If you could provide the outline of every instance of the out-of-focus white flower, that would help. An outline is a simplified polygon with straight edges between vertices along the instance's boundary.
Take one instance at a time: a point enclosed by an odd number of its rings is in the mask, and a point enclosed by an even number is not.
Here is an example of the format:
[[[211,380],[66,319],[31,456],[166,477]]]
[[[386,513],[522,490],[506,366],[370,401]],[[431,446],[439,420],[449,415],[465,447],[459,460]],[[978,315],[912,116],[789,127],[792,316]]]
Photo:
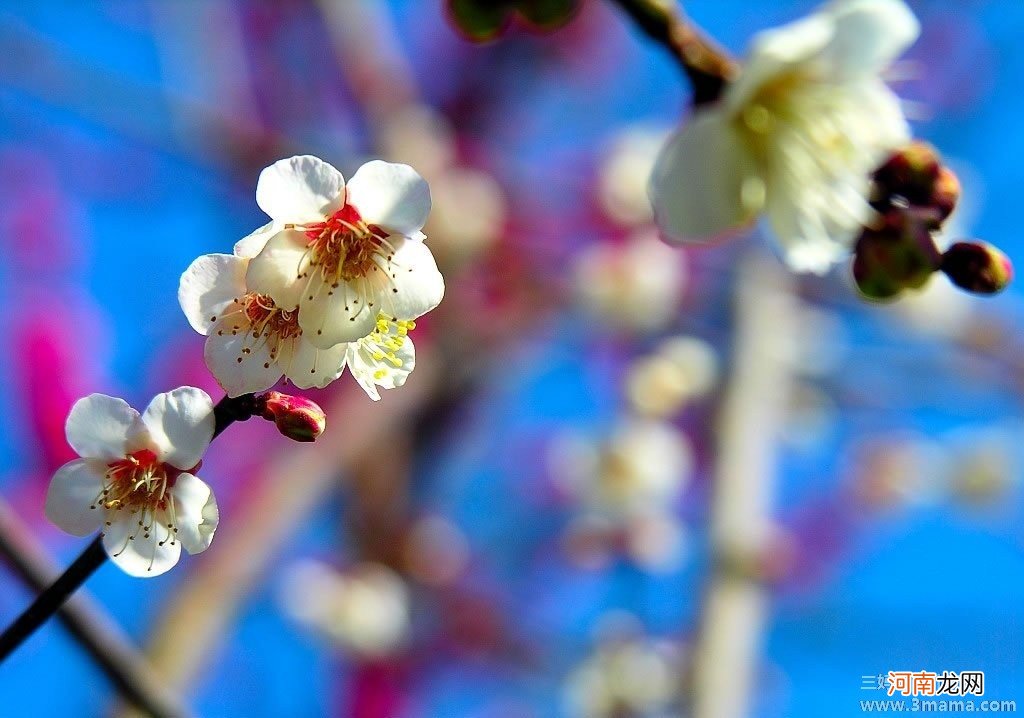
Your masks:
[[[568,714],[579,718],[616,718],[620,716],[668,716],[679,698],[681,666],[678,648],[669,642],[653,640],[642,636],[631,636],[609,640],[602,645],[569,676],[565,686],[565,700]]]
[[[657,572],[671,571],[680,567],[686,561],[689,545],[689,537],[686,527],[677,517],[666,511],[654,511],[631,518],[625,537],[627,552],[638,565],[650,571]]]
[[[659,153],[669,133],[661,129],[636,126],[628,129],[619,135],[611,144],[598,178],[599,198],[604,209],[612,219],[624,226],[633,226],[652,222],[653,213],[647,191],[647,185]]]
[[[916,434],[909,434],[868,441],[856,447],[852,459],[855,492],[862,501],[874,508],[886,508],[910,505],[931,505],[940,501],[946,494],[949,482],[950,454],[944,446]]]
[[[300,309],[282,309],[269,295],[247,290],[246,278],[250,258],[235,255],[211,254],[197,258],[182,276],[179,288],[179,302],[193,329],[207,337],[205,352],[206,364],[230,397],[266,390],[278,382],[283,375],[300,388],[322,388],[341,376],[346,366],[372,399],[381,399],[376,387],[393,388],[402,385],[415,365],[414,346],[407,333],[416,325],[412,320],[397,320],[381,312],[371,332],[356,341],[323,348],[309,341],[300,320]],[[251,246],[244,247],[244,239],[235,252],[257,249]]]
[[[191,386],[156,395],[142,415],[121,399],[95,393],[74,403],[66,423],[67,441],[82,458],[67,463],[55,473],[46,497],[46,516],[70,535],[85,536],[101,528],[103,546],[114,563],[131,576],[157,576],[176,565],[183,547],[192,555],[203,551],[210,545],[220,517],[211,488],[193,473],[212,439],[215,424],[212,399],[204,392]]]
[[[301,156],[279,161],[262,172],[257,187],[257,203],[271,218],[272,236],[248,265],[245,282],[250,291],[270,297],[281,311],[299,309],[297,321],[309,343],[324,349],[362,338],[373,331],[381,313],[401,321],[412,320],[436,307],[443,297],[444,282],[421,231],[431,207],[428,184],[409,166],[375,160],[362,165],[347,185],[340,171],[313,156]]]
[[[667,417],[679,411],[686,403],[705,396],[714,388],[718,374],[718,361],[714,349],[706,342],[696,337],[680,336],[665,340],[651,355],[640,358],[627,369],[625,381],[625,395],[634,411],[645,416]]]
[[[507,211],[506,199],[502,188],[490,174],[471,168],[451,167],[431,177],[433,208],[426,226],[434,248],[443,266],[458,266],[474,259],[491,247],[500,236],[505,226]]]
[[[787,399],[786,420],[782,428],[782,439],[795,448],[806,450],[811,450],[830,436],[837,423],[837,407],[829,395],[811,382],[793,382]]]
[[[455,165],[457,150],[455,133],[449,121],[434,109],[425,105],[407,106],[383,119],[380,131],[380,150],[385,158],[396,161],[400,159],[418,169],[431,184],[440,173]]]
[[[405,541],[404,554],[410,572],[419,581],[428,585],[441,586],[450,584],[462,575],[468,564],[470,556],[470,547],[464,534],[451,522],[440,516],[426,516],[416,522]]]
[[[1020,425],[996,425],[962,432],[949,438],[955,449],[951,464],[949,486],[954,497],[973,505],[1000,504],[1018,479],[1019,471],[1015,468]]]
[[[578,258],[574,274],[576,294],[584,308],[615,327],[644,332],[654,331],[668,325],[675,316],[685,288],[687,272],[683,256],[657,239],[653,232],[642,231],[634,235],[623,244],[597,244],[587,247]]]
[[[909,139],[909,130],[897,97],[883,82],[880,75],[917,36],[920,24],[901,0],[834,0],[803,20],[759,34],[740,75],[726,90],[720,102],[700,111],[668,142],[652,175],[651,196],[658,223],[668,239],[675,241],[705,241],[740,228],[764,211],[794,270],[823,273],[848,253],[861,229],[875,215],[869,205],[870,176],[888,153]]]
[[[307,627],[322,632],[344,649],[362,657],[378,657],[386,655],[401,647],[408,634],[410,619],[408,590],[403,580],[395,573],[383,565],[372,563],[360,564],[342,573],[318,561],[308,560],[291,567],[284,576],[281,597],[283,607],[293,619]]]
[[[431,238],[431,247],[440,265],[447,270],[459,267],[473,260],[493,245],[504,229],[508,209],[505,194],[498,182],[487,172],[458,165],[455,133],[449,122],[434,110],[425,106],[411,106],[384,120],[381,133],[381,150],[385,157],[392,159],[401,158],[418,169],[431,187],[432,209],[424,230]]]
[[[649,419],[630,419],[623,422],[601,446],[582,441],[565,441],[556,447],[554,470],[559,481],[589,509],[614,517],[627,517],[654,510],[663,511],[679,496],[691,477],[694,463],[692,447],[684,434],[670,424]]]

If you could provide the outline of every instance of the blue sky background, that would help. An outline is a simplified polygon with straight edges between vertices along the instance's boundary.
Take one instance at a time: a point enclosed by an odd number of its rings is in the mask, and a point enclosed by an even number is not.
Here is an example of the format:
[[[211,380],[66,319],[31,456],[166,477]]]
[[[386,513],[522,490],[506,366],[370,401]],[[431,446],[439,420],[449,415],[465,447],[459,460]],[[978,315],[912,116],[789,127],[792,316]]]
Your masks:
[[[174,300],[180,273],[197,254],[221,250],[263,221],[253,199],[255,174],[241,178],[198,156],[175,150],[174,127],[160,93],[207,101],[200,78],[166,72],[155,43],[149,2],[10,2],[0,7],[0,149],[4,196],[36,183],[56,186],[72,205],[43,223],[70,243],[69,261],[31,263],[3,237],[5,259],[0,262],[0,308],[12,318],[45,290],[81,331],[78,349],[97,390],[124,396],[138,407],[171,382],[179,356],[197,357],[201,340],[190,332]],[[624,564],[598,575],[530,559],[531,534],[547,530],[530,522],[529,499],[513,449],[558,426],[608,424],[616,403],[595,393],[612,371],[587,351],[593,341],[570,315],[524,339],[522,348],[471,409],[464,435],[422,462],[428,504],[454,518],[489,562],[484,581],[499,588],[526,638],[542,645],[539,671],[527,674],[485,662],[444,660],[417,688],[416,716],[498,716],[497,704],[519,706],[537,716],[560,716],[559,682],[588,649],[595,620],[611,608],[630,607],[656,635],[678,635],[693,626],[705,564],[699,558],[671,576],[649,576]],[[812,588],[783,589],[776,597],[765,644],[756,716],[799,718],[858,715],[861,676],[891,670],[985,670],[988,697],[1024,701],[1024,514],[1016,489],[994,510],[979,512],[946,503],[874,517],[859,528],[843,555]],[[1024,185],[1024,94],[1024,5],[1012,0],[912,2],[926,29],[916,55],[926,76],[909,91],[934,115],[915,129],[969,169],[978,208],[972,229],[1021,261],[1021,189]],[[539,74],[511,73],[500,92],[510,100],[499,162],[506,182],[546,182],[551,205],[573,204],[577,188],[552,165],[576,161],[629,122],[671,122],[680,115],[686,95],[668,58],[624,29],[612,29],[609,54],[594,63],[622,62],[621,70],[579,74],[579,64],[549,60]],[[278,610],[272,580],[247,605],[236,630],[194,699],[199,715],[227,718],[324,715],[344,688],[346,665],[321,642],[294,629]],[[1019,429],[1020,403],[1001,389],[949,372],[926,402],[897,377],[887,383],[897,409],[841,415],[832,438],[808,453],[787,455],[780,490],[783,517],[838,485],[844,436],[856,431],[913,428],[934,437],[998,422]],[[103,716],[111,691],[60,629],[51,625],[0,669],[1,716]],[[399,36],[428,98],[441,103],[450,90],[438,37],[447,33],[433,0],[391,2]],[[813,3],[689,0],[689,13],[725,45],[739,52],[754,31],[796,17]],[[107,565],[87,585],[131,635],[139,639],[181,574],[138,582]],[[855,374],[869,374],[879,355],[901,362],[931,361],[945,349],[929,341],[909,342],[891,327],[887,308],[852,311],[846,319],[851,344],[871,350],[850,359]],[[294,106],[292,135],[312,150],[343,164],[361,151],[358,124],[346,113],[342,96],[336,116],[314,116]],[[38,461],[17,399],[0,403],[0,491],[16,495]],[[334,538],[337,503],[330,504],[298,533],[278,561],[321,551]],[[71,83],[40,89],[51,71],[26,62],[24,37],[51,48],[77,69]],[[30,516],[30,522],[62,561],[69,561],[83,545]],[[28,596],[0,571],[0,616],[13,618]],[[144,89],[137,97],[115,90],[97,95],[86,69]],[[12,363],[0,362],[0,379],[9,397],[21,397]],[[990,305],[1014,317],[1022,297],[1017,286]],[[136,130],[123,130],[95,120],[90,104]],[[284,48],[302,38],[300,27],[273,39]]]

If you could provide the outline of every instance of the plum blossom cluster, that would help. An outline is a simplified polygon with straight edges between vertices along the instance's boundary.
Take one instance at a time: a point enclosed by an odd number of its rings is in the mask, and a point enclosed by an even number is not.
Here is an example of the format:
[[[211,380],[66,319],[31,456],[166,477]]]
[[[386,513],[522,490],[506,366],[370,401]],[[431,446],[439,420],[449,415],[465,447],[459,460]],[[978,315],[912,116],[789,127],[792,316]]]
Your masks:
[[[410,334],[417,318],[440,303],[445,285],[420,231],[430,210],[429,188],[409,166],[376,161],[363,165],[348,184],[337,170],[315,157],[303,156],[279,161],[261,173],[256,200],[272,221],[236,243],[233,254],[211,254],[196,259],[180,279],[179,302],[192,327],[206,336],[205,355],[208,366],[229,397],[216,406],[206,392],[187,386],[156,396],[142,415],[120,399],[96,393],[75,403],[66,422],[67,441],[81,457],[62,466],[53,477],[46,500],[46,515],[63,530],[82,537],[100,529],[103,548],[114,562],[132,576],[156,576],[176,565],[182,549],[195,555],[209,547],[220,518],[212,489],[196,475],[205,451],[215,435],[232,422],[259,416],[275,423],[283,435],[297,441],[313,441],[324,431],[326,417],[313,401],[268,390],[284,376],[300,388],[324,387],[348,369],[370,397],[380,399],[378,389],[402,386],[416,361]]]
[[[378,389],[401,386],[415,366],[415,352],[410,334],[417,318],[440,304],[445,284],[421,231],[431,207],[427,183],[410,166],[373,160],[362,166],[347,184],[340,171],[314,156],[298,156],[276,162],[261,173],[256,192],[257,204],[272,220],[236,244],[233,253],[200,256],[181,277],[178,301],[194,329],[207,337],[204,356],[211,371],[230,397],[267,390],[283,377],[299,388],[322,388],[340,377],[346,367],[373,400],[380,399]]]

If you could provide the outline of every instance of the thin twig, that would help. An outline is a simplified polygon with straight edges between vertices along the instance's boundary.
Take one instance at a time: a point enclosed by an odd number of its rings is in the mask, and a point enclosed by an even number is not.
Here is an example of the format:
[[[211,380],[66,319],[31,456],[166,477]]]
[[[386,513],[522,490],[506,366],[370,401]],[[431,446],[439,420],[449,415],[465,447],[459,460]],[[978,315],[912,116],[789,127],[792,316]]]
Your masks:
[[[145,659],[129,641],[113,620],[85,595],[80,593],[65,603],[58,612],[57,618],[115,687],[118,692],[152,717],[185,718],[191,715],[188,709],[161,685]],[[7,504],[0,500],[0,554],[20,580],[37,592],[42,592],[57,579],[57,569],[45,550]]]
[[[719,98],[726,84],[736,76],[739,66],[724,50],[713,43],[681,12],[672,0],[611,0],[617,5],[632,19],[639,29],[670,52],[684,70],[693,86],[693,104],[697,106],[713,102]]]
[[[61,575],[57,580],[36,597],[33,602],[0,636],[0,663],[4,660],[53,615],[57,613],[66,600],[106,561],[106,554],[98,536]]]

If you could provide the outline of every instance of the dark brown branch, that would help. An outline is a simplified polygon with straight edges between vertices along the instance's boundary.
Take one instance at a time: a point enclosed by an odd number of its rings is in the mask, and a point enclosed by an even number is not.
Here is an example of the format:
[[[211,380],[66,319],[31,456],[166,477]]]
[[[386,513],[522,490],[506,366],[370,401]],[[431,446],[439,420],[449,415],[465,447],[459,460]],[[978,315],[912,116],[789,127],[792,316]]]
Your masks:
[[[82,595],[65,602],[57,614],[58,620],[86,652],[121,694],[149,715],[181,718],[190,715],[189,711],[162,687],[150,669],[147,660],[121,635],[112,621]],[[0,502],[0,556],[26,585],[40,594],[57,579],[56,569],[44,550],[5,502]]]
[[[645,34],[668,50],[679,63],[693,86],[693,105],[698,106],[712,102],[720,97],[726,84],[736,76],[739,66],[727,53],[712,42],[679,11],[674,3],[664,0],[611,0],[624,11]]]

